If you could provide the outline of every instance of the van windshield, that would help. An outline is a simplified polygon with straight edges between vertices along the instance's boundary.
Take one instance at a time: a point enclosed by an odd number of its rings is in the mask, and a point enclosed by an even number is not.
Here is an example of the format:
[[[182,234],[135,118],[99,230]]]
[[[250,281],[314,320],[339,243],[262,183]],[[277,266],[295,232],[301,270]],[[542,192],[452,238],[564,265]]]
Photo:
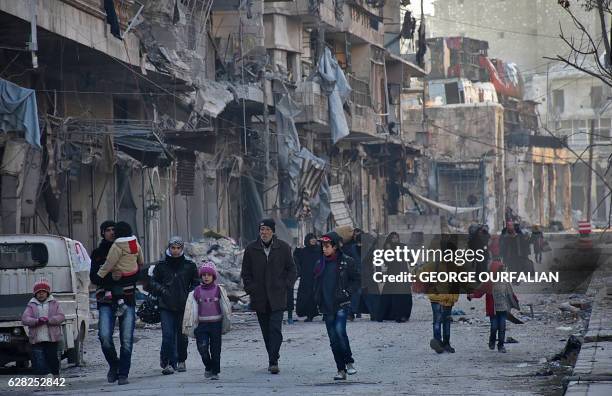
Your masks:
[[[0,246],[0,269],[40,268],[46,266],[48,259],[48,250],[44,243],[2,243]]]

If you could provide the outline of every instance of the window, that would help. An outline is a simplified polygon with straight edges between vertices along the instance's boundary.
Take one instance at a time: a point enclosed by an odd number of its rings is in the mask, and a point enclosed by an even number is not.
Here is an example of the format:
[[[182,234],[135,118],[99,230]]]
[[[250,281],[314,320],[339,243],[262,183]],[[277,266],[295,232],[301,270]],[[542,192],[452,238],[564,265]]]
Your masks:
[[[557,90],[553,90],[553,99],[552,97],[553,103],[553,112],[557,114],[560,114],[564,112],[564,90],[560,89],[555,89]]]
[[[611,130],[611,118],[600,118],[599,121],[599,125],[595,124],[596,126],[594,135],[593,139],[598,142],[610,142],[610,138],[612,137]]]
[[[446,103],[447,104],[457,104],[462,103],[458,84],[457,82],[451,82],[453,83],[448,83],[444,84],[445,89]]]
[[[601,86],[595,86],[591,87],[591,94],[590,92],[591,100],[591,108],[596,109],[600,109],[604,102],[603,93],[603,87]]]
[[[15,269],[36,268],[45,266],[48,261],[48,251],[44,243],[6,243],[4,244],[0,244],[0,269]]]
[[[573,120],[573,130],[569,140],[570,140],[571,145],[578,146],[586,146],[588,142],[588,124],[586,120]]]

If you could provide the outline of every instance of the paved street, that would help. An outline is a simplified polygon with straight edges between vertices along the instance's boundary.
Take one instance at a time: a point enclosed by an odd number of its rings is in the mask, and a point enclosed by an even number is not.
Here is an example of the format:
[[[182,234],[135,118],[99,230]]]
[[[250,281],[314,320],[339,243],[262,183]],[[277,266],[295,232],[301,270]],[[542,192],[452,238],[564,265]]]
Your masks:
[[[393,322],[375,323],[365,318],[348,324],[348,329],[358,373],[342,383],[332,381],[335,368],[324,326],[321,321],[284,326],[285,341],[281,351],[281,375],[273,376],[266,372],[267,359],[255,316],[249,313],[237,314],[235,329],[223,338],[222,369],[220,382],[212,382],[203,378],[203,366],[192,340],[189,347],[188,372],[162,377],[158,363],[161,329],[137,329],[132,368],[129,385],[120,387],[105,382],[106,367],[95,332],[90,330],[86,347],[87,368],[65,368],[67,388],[49,390],[46,394],[81,394],[94,395],[107,393],[160,395],[165,394],[192,394],[267,395],[271,393],[288,394],[371,394],[383,392],[390,394],[448,394],[452,395],[483,394],[560,394],[559,376],[541,376],[535,375],[548,366],[541,359],[550,358],[562,349],[569,334],[579,329],[580,319],[567,318],[566,324],[559,320],[561,314],[554,307],[562,298],[547,296],[523,296],[522,303],[534,302],[535,319],[521,326],[509,324],[508,336],[518,339],[518,344],[507,344],[509,353],[504,355],[487,349],[488,320],[484,316],[484,299],[467,302],[463,296],[457,307],[467,314],[453,317],[452,343],[457,350],[456,354],[436,355],[429,347],[431,328],[431,314],[428,300],[421,296],[415,296],[413,316],[408,323],[400,324]],[[6,385],[9,375],[2,375],[2,392],[7,391]],[[561,325],[572,328],[558,330]],[[548,305],[538,305],[546,300]]]

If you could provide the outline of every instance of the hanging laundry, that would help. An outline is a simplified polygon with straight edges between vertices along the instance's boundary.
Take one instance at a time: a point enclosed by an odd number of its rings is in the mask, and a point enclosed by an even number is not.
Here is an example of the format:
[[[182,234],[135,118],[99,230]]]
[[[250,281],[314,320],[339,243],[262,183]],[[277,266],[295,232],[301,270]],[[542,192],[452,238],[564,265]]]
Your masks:
[[[106,14],[106,19],[107,23],[111,25],[111,34],[117,38],[122,40],[120,33],[120,29],[119,22],[115,8],[114,0],[104,0],[104,6]]]
[[[416,29],[416,18],[413,17],[411,11],[406,11],[403,22],[402,26],[401,35],[402,38],[411,40],[414,38],[414,34]]]
[[[40,139],[40,132],[38,118],[36,96],[34,90],[21,87],[6,80],[0,79],[0,131],[25,131],[25,137],[27,142],[34,147],[41,148]]]
[[[416,55],[416,59],[417,63],[420,67],[424,67],[424,57],[426,53],[427,49],[426,40],[425,23],[423,15],[421,17],[418,34],[418,46]]]

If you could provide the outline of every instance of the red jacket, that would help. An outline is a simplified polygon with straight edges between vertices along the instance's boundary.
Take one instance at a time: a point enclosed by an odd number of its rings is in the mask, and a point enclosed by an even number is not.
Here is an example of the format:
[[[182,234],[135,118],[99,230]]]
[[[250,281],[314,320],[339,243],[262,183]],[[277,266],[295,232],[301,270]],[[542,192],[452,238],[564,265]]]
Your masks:
[[[492,291],[492,285],[491,281],[486,283],[482,284],[479,288],[469,295],[470,298],[479,298],[486,294],[486,315],[490,317],[495,316],[495,308],[493,296]]]

